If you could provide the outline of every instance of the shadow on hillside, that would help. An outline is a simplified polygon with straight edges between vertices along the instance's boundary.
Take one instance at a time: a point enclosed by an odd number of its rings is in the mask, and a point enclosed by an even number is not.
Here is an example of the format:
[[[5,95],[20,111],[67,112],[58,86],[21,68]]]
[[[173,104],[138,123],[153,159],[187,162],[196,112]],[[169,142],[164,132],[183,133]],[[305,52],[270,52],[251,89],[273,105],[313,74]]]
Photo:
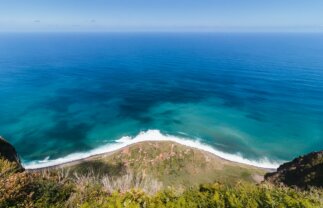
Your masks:
[[[71,172],[76,172],[79,174],[86,174],[93,173],[98,176],[108,175],[111,176],[118,176],[125,175],[127,171],[126,172],[126,167],[124,163],[119,162],[115,164],[108,163],[98,160],[94,160],[96,161],[86,161],[71,168],[70,169]]]

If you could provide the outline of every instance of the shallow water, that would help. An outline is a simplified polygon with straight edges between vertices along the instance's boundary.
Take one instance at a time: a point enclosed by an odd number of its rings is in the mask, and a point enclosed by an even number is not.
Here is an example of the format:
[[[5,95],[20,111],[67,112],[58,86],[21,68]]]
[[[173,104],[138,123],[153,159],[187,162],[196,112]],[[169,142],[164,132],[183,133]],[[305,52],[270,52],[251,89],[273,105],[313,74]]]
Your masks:
[[[311,151],[323,149],[323,34],[159,34],[155,33],[119,34],[0,34],[0,134],[14,144],[25,163],[47,159],[56,159],[78,152],[86,152],[110,144],[125,136],[136,136],[139,132],[155,129],[166,135],[170,135],[197,140],[225,153],[238,154],[242,157],[252,160],[267,158],[274,161],[288,160],[298,155]]]

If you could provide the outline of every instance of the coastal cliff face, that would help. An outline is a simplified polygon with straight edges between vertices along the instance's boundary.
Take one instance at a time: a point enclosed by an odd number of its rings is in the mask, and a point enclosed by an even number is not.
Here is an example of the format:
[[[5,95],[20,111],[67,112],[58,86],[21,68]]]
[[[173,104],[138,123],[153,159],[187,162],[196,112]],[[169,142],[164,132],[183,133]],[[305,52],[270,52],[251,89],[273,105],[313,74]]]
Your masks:
[[[0,157],[7,160],[11,162],[15,162],[19,164],[20,164],[20,160],[18,155],[14,147],[8,142],[3,138],[0,135]]]
[[[8,142],[3,138],[0,135],[0,159],[9,161],[10,162],[14,164],[15,164],[14,167],[15,171],[20,171],[24,170],[23,165],[22,167],[21,162],[19,156],[16,151],[14,147]],[[2,167],[0,167],[1,170]],[[1,166],[2,166],[1,164],[0,165]]]
[[[269,173],[265,174],[265,180],[272,183],[277,184],[283,184],[289,186],[296,186],[300,188],[307,188],[311,186],[319,187],[323,188],[323,150],[318,152],[313,152],[309,154],[299,157],[290,162],[285,163],[280,166],[277,170],[277,172]]]

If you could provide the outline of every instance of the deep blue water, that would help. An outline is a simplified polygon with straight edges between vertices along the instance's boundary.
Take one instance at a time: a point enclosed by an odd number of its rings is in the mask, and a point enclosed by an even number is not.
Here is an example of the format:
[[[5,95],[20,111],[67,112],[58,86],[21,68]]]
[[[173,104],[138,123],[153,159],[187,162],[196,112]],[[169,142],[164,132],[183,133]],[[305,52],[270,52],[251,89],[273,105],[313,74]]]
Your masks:
[[[146,33],[128,34],[124,33],[92,34],[48,34],[0,34],[0,134],[14,144],[24,161],[41,160],[48,156],[52,159],[62,157],[71,153],[87,151],[116,140],[123,136],[136,134],[149,129],[159,129],[163,134],[184,135],[192,139],[198,139],[224,152],[239,153],[250,159],[265,157],[275,160],[288,160],[298,155],[311,151],[323,149],[323,34],[168,34]]]

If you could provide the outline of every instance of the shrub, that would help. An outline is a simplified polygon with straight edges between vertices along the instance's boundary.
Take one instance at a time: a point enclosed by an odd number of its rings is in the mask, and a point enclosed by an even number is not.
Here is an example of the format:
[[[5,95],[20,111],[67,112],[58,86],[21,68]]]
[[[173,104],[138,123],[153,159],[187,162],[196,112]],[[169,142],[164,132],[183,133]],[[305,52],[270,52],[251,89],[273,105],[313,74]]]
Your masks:
[[[2,178],[20,171],[21,169],[21,168],[17,163],[13,162],[9,162],[9,161],[4,159],[0,157],[0,177],[2,177]]]
[[[265,184],[258,185],[247,183],[238,183],[233,186],[216,183],[199,185],[199,187],[192,187],[180,192],[175,187],[162,189],[161,183],[147,176],[135,175],[130,173],[118,178],[114,177],[95,175],[94,171],[91,171],[86,174],[70,174],[70,172],[61,170],[57,171],[46,171],[34,173],[24,172],[15,172],[15,165],[0,159],[0,169],[2,176],[0,179],[0,207],[55,207],[108,208],[112,207],[145,208],[179,208],[262,208],[271,208],[275,207],[290,208],[316,208],[323,207],[323,191],[319,189],[302,190]]]
[[[0,207],[58,207],[65,203],[65,202],[69,197],[72,191],[72,185],[68,183],[58,183],[57,178],[53,176],[50,178],[46,178],[42,177],[40,173],[31,173],[23,172],[9,175],[0,179]]]
[[[143,174],[138,174],[128,173],[123,176],[119,177],[110,177],[107,175],[103,177],[102,177],[101,181],[103,186],[105,190],[106,191],[110,193],[116,191],[122,192],[123,193],[129,190],[134,189],[138,189],[142,190],[147,193],[152,194],[154,194],[158,192],[162,187],[162,183],[157,180],[153,178],[148,176],[144,176]]]

